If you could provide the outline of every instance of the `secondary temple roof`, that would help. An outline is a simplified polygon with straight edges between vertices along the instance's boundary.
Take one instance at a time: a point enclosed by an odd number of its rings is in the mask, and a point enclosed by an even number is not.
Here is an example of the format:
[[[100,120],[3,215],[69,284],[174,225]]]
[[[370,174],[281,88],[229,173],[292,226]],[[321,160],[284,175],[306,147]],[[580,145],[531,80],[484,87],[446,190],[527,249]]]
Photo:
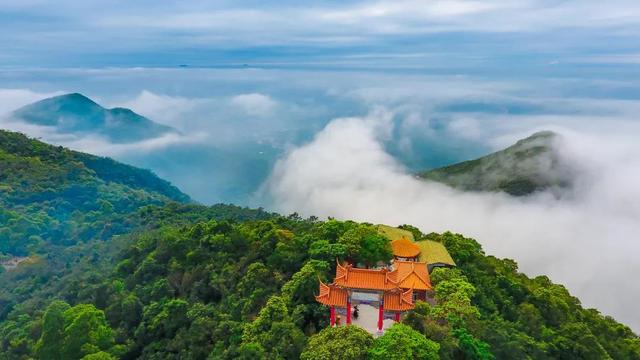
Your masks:
[[[428,264],[444,264],[452,266],[456,266],[456,264],[443,244],[435,241],[427,240],[422,240],[415,243],[421,248],[419,260]]]
[[[394,256],[406,258],[413,258],[418,257],[421,251],[420,247],[413,242],[404,238],[393,240],[391,243],[392,251]]]
[[[316,296],[316,300],[321,303],[325,305],[341,307],[346,307],[347,301],[347,290],[342,288],[337,287],[332,285],[327,285],[320,281],[320,292],[318,296]]]
[[[431,290],[432,287],[426,264],[422,262],[404,261],[395,260],[393,264],[394,272],[397,272],[398,286],[403,289],[424,290]]]
[[[410,310],[414,308],[413,297],[413,291],[414,290],[410,289],[403,292],[402,291],[390,292],[385,292],[384,297],[384,308],[391,311],[405,311]]]

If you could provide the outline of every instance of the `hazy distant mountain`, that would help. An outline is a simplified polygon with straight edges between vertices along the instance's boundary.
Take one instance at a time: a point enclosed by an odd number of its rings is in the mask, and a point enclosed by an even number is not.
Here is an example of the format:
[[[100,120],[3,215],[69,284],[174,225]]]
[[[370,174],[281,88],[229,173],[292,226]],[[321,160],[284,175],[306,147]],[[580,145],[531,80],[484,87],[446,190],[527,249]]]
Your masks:
[[[541,190],[550,189],[557,193],[569,187],[572,181],[571,168],[562,162],[554,144],[559,138],[558,134],[548,131],[542,131],[534,134],[505,149],[474,160],[467,161],[444,167],[430,170],[419,174],[422,178],[444,183],[452,187],[468,191],[501,191],[517,196],[524,196]]]
[[[164,134],[177,131],[170,127],[156,123],[126,108],[118,108],[106,109],[84,95],[77,93],[73,93],[45,99],[23,107],[13,112],[12,117],[35,125],[50,126],[55,127],[60,133],[90,133],[103,136],[115,143],[128,143],[157,137]]]

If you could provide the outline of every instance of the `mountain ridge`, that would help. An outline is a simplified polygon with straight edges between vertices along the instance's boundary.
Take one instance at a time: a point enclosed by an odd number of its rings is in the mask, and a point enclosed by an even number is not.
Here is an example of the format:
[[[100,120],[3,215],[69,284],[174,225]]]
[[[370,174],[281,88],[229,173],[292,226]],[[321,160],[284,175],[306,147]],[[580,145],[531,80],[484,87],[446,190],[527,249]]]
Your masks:
[[[44,99],[24,106],[10,113],[11,118],[35,125],[54,127],[58,132],[84,135],[91,133],[105,137],[110,141],[116,143],[129,143],[158,137],[170,133],[179,133],[176,129],[155,122],[134,112],[130,109],[121,107],[105,108],[85,95],[78,93],[70,93]]]
[[[572,187],[573,179],[573,169],[571,165],[566,163],[557,149],[557,143],[562,141],[561,135],[551,131],[539,131],[526,138],[519,140],[514,144],[506,148],[478,158],[418,173],[419,178],[439,182],[464,191],[489,192],[502,192],[515,196],[526,196],[540,191],[549,190],[557,196],[561,196],[563,192]]]

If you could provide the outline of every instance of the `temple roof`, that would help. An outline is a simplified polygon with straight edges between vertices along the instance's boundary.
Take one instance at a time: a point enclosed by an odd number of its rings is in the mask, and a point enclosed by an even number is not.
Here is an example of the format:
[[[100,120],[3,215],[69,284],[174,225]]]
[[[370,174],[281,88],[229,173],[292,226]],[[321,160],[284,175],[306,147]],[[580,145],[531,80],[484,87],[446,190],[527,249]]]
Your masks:
[[[449,265],[456,266],[455,262],[451,257],[447,250],[442,243],[434,241],[428,240],[422,240],[415,243],[421,248],[420,261],[426,262],[428,264],[433,264],[440,263]]]
[[[414,290],[410,289],[406,291],[386,292],[384,294],[384,309],[392,311],[403,311],[410,310],[414,308],[413,297],[413,291]]]
[[[336,273],[334,284],[341,287],[354,289],[391,290],[398,288],[420,290],[431,290],[432,288],[427,268],[426,263],[420,262],[402,261],[396,260],[393,264],[394,270],[390,271],[385,268],[381,269],[367,269],[355,268],[349,264],[345,265],[337,264]]]
[[[403,238],[413,241],[415,240],[414,235],[410,231],[381,224],[377,226],[378,232],[386,237],[391,241]]]
[[[315,297],[318,302],[325,305],[341,307],[346,307],[347,301],[347,290],[342,288],[337,287],[333,285],[327,285],[320,281],[319,290],[319,295]]]
[[[427,268],[427,264],[423,262],[401,261],[396,260],[393,264],[394,268],[394,272],[397,272],[396,277],[398,281],[398,286],[405,289],[424,290],[431,290],[432,288]]]
[[[334,282],[335,285],[337,285],[348,288],[361,289],[384,290],[396,289],[398,287],[397,272],[393,271],[389,271],[385,268],[381,269],[368,269],[354,268],[351,264],[343,265],[337,263],[336,276]]]
[[[402,261],[394,261],[394,268],[391,272],[385,268],[381,269],[366,269],[354,268],[350,264],[344,265],[337,263],[335,282],[328,285],[319,281],[319,293],[316,297],[317,301],[325,305],[340,307],[346,307],[349,289],[361,289],[383,291],[385,309],[392,311],[406,311],[414,308],[413,295],[413,290],[428,290],[432,289],[426,263]]]
[[[418,246],[413,242],[405,238],[401,238],[392,241],[391,244],[393,255],[398,257],[411,258],[416,257],[420,254],[421,250],[419,246]]]

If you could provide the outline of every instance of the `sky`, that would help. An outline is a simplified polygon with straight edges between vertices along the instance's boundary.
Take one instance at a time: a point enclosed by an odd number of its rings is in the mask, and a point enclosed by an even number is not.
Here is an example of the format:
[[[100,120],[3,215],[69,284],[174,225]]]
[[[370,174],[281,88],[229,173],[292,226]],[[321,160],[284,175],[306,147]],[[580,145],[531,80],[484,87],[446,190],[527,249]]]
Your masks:
[[[202,203],[230,202],[281,211],[392,224],[413,223],[425,232],[452,230],[477,238],[488,253],[515,259],[528,275],[546,274],[564,284],[585,303],[640,330],[640,318],[634,304],[640,296],[640,286],[626,280],[640,265],[640,196],[635,185],[640,182],[640,150],[638,146],[640,102],[640,6],[637,1],[543,0],[320,1],[315,3],[248,1],[75,1],[3,0],[0,7],[0,127],[20,131],[47,141],[151,169]],[[553,129],[563,135],[562,153],[582,170],[572,199],[558,199],[544,193],[522,200],[499,194],[464,194],[440,185],[418,182],[414,172],[477,157],[505,147],[537,130]],[[11,112],[36,100],[77,91],[106,107],[125,106],[154,121],[174,127],[180,133],[128,144],[114,144],[94,134],[73,134],[12,120]]]
[[[349,1],[321,1],[311,4],[288,1],[274,3],[261,1],[98,1],[87,2],[64,0],[54,2],[43,0],[5,0],[0,5],[0,21],[2,28],[0,64],[7,67],[190,66],[233,66],[258,65],[280,67],[310,66],[314,67],[427,68],[455,71],[468,67],[510,72],[519,67],[550,65],[588,66],[594,64],[638,64],[640,55],[633,43],[639,32],[640,10],[634,0],[603,1],[591,0],[517,0]]]

